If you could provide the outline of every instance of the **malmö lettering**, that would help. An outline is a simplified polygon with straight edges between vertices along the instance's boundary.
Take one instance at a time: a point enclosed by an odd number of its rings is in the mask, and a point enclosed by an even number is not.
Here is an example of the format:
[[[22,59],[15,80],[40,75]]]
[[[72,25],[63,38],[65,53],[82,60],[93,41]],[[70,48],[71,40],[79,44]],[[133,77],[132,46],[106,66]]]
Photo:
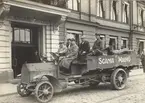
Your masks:
[[[115,62],[114,58],[99,58],[99,64],[113,64]]]
[[[127,62],[131,62],[131,57],[129,56],[125,57],[118,57],[118,62],[124,63]]]

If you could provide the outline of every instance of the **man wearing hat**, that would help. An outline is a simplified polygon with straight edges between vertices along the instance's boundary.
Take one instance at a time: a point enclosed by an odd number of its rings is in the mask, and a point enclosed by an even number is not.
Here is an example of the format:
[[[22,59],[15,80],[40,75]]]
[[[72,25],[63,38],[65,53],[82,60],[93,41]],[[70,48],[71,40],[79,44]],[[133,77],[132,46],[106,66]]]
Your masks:
[[[92,49],[92,54],[98,56],[98,55],[102,55],[103,53],[102,54],[103,47],[103,43],[100,37],[100,34],[96,33],[95,35],[96,39],[96,41],[95,41],[93,46]]]
[[[79,46],[79,49],[78,58],[80,61],[85,60],[87,54],[89,53],[90,49],[90,45],[88,41],[87,41],[85,36],[83,35],[81,38],[81,42]]]

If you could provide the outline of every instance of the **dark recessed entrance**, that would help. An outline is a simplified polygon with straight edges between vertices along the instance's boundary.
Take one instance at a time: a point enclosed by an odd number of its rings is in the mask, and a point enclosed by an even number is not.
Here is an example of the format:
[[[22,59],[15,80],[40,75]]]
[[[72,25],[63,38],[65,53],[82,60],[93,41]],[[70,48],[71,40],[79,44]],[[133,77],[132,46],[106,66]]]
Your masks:
[[[37,49],[38,52],[38,33],[39,27],[37,26],[32,25],[20,24],[13,24],[12,27],[13,32],[12,49],[12,66],[14,74],[14,78],[15,77],[19,74],[21,73],[21,69],[23,64],[26,62],[28,63],[33,62],[34,53]]]

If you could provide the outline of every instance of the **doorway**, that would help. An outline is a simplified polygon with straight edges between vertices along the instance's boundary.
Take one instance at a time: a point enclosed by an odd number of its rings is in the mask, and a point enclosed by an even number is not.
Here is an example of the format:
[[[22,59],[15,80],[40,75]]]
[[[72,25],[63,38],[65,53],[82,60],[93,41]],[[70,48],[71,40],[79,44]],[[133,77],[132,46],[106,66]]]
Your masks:
[[[14,74],[14,78],[19,74],[21,74],[21,69],[23,64],[27,62],[28,63],[34,62],[33,61],[33,59],[35,55],[34,52],[37,51],[38,51],[38,33],[39,27],[31,26],[23,25],[25,26],[20,25],[22,26],[16,25],[12,25],[13,34],[12,47],[12,66]]]

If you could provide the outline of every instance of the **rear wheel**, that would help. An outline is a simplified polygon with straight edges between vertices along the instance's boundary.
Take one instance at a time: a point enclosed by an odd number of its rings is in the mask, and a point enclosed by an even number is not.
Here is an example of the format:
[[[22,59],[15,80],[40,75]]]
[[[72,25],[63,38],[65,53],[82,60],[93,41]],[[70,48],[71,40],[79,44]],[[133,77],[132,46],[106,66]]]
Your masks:
[[[52,99],[54,92],[54,91],[53,87],[51,83],[47,81],[43,81],[39,83],[38,84],[35,89],[35,95],[38,101],[42,103],[46,103],[50,101]]]
[[[31,95],[32,92],[27,89],[26,90],[27,84],[19,83],[17,87],[17,90],[18,94],[22,96],[22,97],[26,97],[30,95]]]
[[[125,70],[120,68],[119,68],[115,70],[114,70],[112,74],[111,75],[111,84],[113,88],[113,89],[120,90],[125,88],[127,81],[127,74]]]

